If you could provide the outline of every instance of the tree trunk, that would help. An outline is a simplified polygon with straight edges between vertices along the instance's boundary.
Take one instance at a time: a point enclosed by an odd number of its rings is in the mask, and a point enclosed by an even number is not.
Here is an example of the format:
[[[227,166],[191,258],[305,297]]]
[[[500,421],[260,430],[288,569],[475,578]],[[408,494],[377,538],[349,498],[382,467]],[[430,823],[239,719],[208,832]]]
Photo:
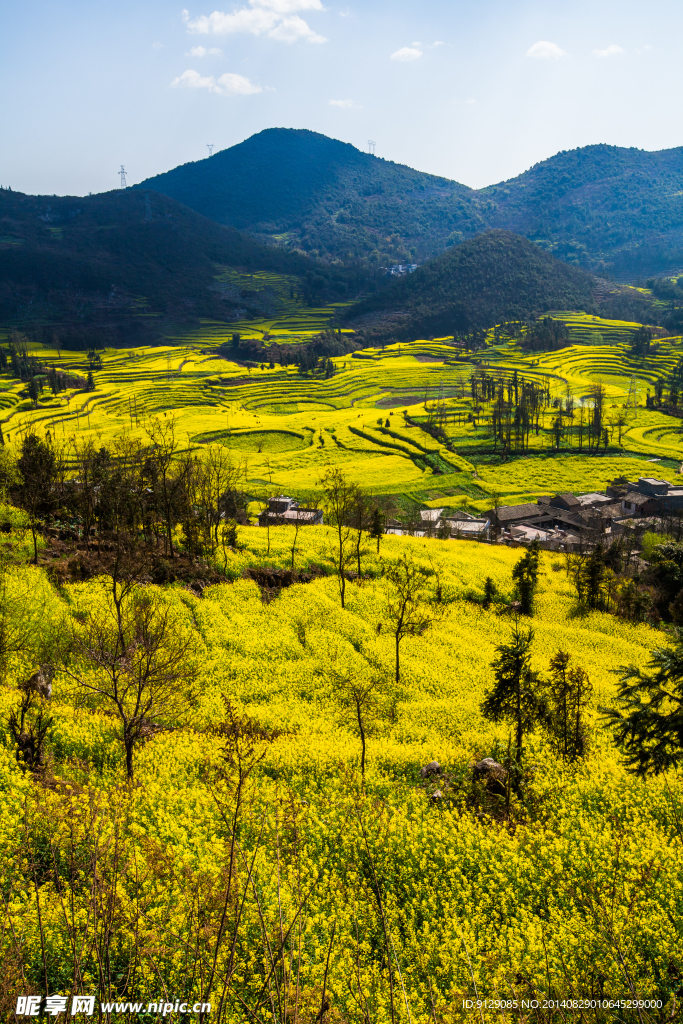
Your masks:
[[[126,767],[127,777],[129,781],[133,781],[133,765],[134,743],[130,736],[125,736],[124,741],[126,760]]]
[[[400,636],[397,631],[395,639],[395,680],[398,685],[399,682],[400,665],[399,662],[399,654]]]
[[[523,728],[521,708],[521,680],[518,681],[517,698],[516,745],[516,759],[518,763],[521,761],[523,737]]]
[[[366,751],[366,743],[365,732],[363,726],[361,710],[359,703],[356,703],[357,717],[362,747],[361,760],[361,775],[364,783]]]
[[[345,608],[345,582],[343,552],[343,544],[341,535],[341,531],[339,534],[339,569],[340,589],[341,607]]]
[[[170,520],[170,516],[167,520],[167,529],[169,549],[170,555],[173,560],[174,556],[174,551],[172,539],[172,528]]]

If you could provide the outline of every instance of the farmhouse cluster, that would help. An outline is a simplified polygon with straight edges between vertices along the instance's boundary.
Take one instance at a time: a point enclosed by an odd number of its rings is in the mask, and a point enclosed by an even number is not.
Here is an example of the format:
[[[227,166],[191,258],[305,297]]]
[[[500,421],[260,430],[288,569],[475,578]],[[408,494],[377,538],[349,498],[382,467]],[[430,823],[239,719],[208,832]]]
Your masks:
[[[548,497],[539,497],[536,503],[494,507],[485,514],[501,541],[514,541],[523,543],[535,540],[551,548],[570,547],[583,543],[595,543],[606,537],[614,538],[627,532],[635,536],[650,530],[664,532],[668,523],[683,517],[683,487],[673,487],[667,480],[640,477],[636,483],[620,477],[603,491],[577,495],[567,492]]]
[[[550,549],[567,549],[630,533],[635,539],[646,531],[665,532],[673,522],[683,520],[683,487],[674,487],[666,480],[640,477],[636,483],[620,477],[603,491],[576,495],[569,492],[539,497],[536,502],[494,507],[477,517],[463,510],[451,511],[441,508],[421,510],[418,519],[408,524],[391,518],[386,521],[386,533],[391,535],[483,540],[506,544],[523,544],[535,541]],[[295,499],[281,495],[269,499],[268,506],[258,517],[259,525],[322,525],[324,516],[320,509],[301,507]]]

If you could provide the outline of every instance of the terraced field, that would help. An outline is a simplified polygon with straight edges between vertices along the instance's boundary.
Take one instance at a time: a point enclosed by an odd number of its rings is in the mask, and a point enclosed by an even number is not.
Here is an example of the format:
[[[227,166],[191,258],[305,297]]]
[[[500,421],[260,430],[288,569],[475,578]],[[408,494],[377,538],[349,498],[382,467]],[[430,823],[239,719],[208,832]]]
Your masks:
[[[658,377],[666,377],[683,354],[681,338],[656,341],[648,358],[632,357],[627,340],[638,325],[602,320],[582,314],[556,314],[565,319],[578,342],[551,354],[525,353],[513,341],[496,341],[492,331],[486,350],[466,354],[449,339],[421,340],[380,350],[367,349],[334,360],[336,373],[327,380],[297,373],[294,367],[252,368],[215,356],[217,343],[229,335],[231,325],[204,325],[201,331],[164,348],[104,351],[95,392],[69,391],[53,397],[45,390],[35,410],[22,383],[0,377],[0,420],[5,441],[14,446],[31,424],[68,444],[91,435],[101,445],[125,430],[143,438],[152,418],[174,415],[183,446],[199,450],[209,444],[223,444],[247,460],[249,479],[254,492],[278,488],[294,492],[313,489],[327,467],[337,464],[367,489],[426,502],[487,508],[494,492],[512,501],[558,489],[585,490],[599,488],[618,475],[656,474],[672,479],[683,456],[683,422],[643,406]],[[530,431],[528,452],[504,460],[493,443],[490,404],[472,402],[471,375],[478,371],[509,382],[514,375],[544,385],[552,400],[572,398],[579,410],[596,382],[606,388],[606,422],[611,435],[608,448],[597,456],[578,449],[576,437],[567,436],[558,452],[552,426],[558,412],[550,406],[541,413],[538,432]],[[35,350],[48,363],[85,374],[87,367],[83,354]],[[277,337],[299,329],[286,315],[274,321],[249,322],[249,332]],[[445,434],[437,440],[425,428],[437,418]],[[308,310],[308,333],[312,333],[316,311]]]

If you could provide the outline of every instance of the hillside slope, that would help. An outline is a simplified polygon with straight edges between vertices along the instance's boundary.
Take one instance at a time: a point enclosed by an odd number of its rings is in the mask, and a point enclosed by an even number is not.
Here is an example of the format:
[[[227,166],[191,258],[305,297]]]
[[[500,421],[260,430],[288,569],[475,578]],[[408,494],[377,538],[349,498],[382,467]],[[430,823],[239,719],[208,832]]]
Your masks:
[[[472,233],[486,226],[479,213],[474,191],[455,182],[370,156],[350,145],[307,130],[267,129],[232,147],[203,160],[181,166],[141,183],[137,188],[152,188],[173,197],[212,219],[333,259],[361,258],[380,264],[412,256],[420,262],[444,248],[449,233],[456,228]]]
[[[402,337],[437,336],[490,327],[505,320],[526,320],[552,309],[593,309],[596,279],[584,270],[564,264],[521,236],[502,230],[492,230],[452,248],[430,261],[413,273],[397,279],[385,289],[350,308],[347,315],[352,321],[372,312],[403,315],[399,321],[389,319],[390,333]]]
[[[492,201],[495,207],[489,213],[491,223],[525,235],[544,245],[559,258],[595,269],[606,269],[621,279],[676,271],[683,266],[683,147],[656,152],[602,145],[594,145],[555,155],[513,179],[482,190],[477,194],[481,202]]]
[[[490,228],[507,228],[535,240],[565,261],[626,279],[683,270],[683,147],[653,153],[598,144],[554,155],[515,178],[477,191],[451,181],[365,154],[349,145],[306,130],[268,129],[209,158],[175,168],[135,187],[156,189],[216,220],[332,260],[361,259],[377,266],[406,261],[422,262],[449,246]]]
[[[62,344],[82,343],[113,344],[153,338],[162,320],[196,320],[200,316],[233,319],[235,307],[249,305],[249,299],[215,281],[218,274],[226,267],[304,275],[313,265],[305,256],[266,245],[232,228],[219,225],[161,194],[125,190],[81,198],[35,197],[2,189],[0,193],[0,321],[28,328],[46,325],[57,331]]]

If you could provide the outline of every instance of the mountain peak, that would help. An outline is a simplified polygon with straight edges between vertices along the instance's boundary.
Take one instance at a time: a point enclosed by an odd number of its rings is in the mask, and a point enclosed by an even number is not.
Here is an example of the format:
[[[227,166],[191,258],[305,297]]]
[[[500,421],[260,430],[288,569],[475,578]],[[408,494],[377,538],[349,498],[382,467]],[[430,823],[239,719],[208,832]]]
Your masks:
[[[143,182],[137,188],[151,188],[166,194],[210,218],[332,262],[358,262],[373,266],[422,262],[483,231],[498,227],[526,236],[566,262],[623,279],[677,272],[683,269],[683,147],[653,152],[600,143],[558,153],[510,180],[476,191],[446,178],[431,175],[363,153],[354,146],[306,129],[268,128],[208,158],[181,166]]]

